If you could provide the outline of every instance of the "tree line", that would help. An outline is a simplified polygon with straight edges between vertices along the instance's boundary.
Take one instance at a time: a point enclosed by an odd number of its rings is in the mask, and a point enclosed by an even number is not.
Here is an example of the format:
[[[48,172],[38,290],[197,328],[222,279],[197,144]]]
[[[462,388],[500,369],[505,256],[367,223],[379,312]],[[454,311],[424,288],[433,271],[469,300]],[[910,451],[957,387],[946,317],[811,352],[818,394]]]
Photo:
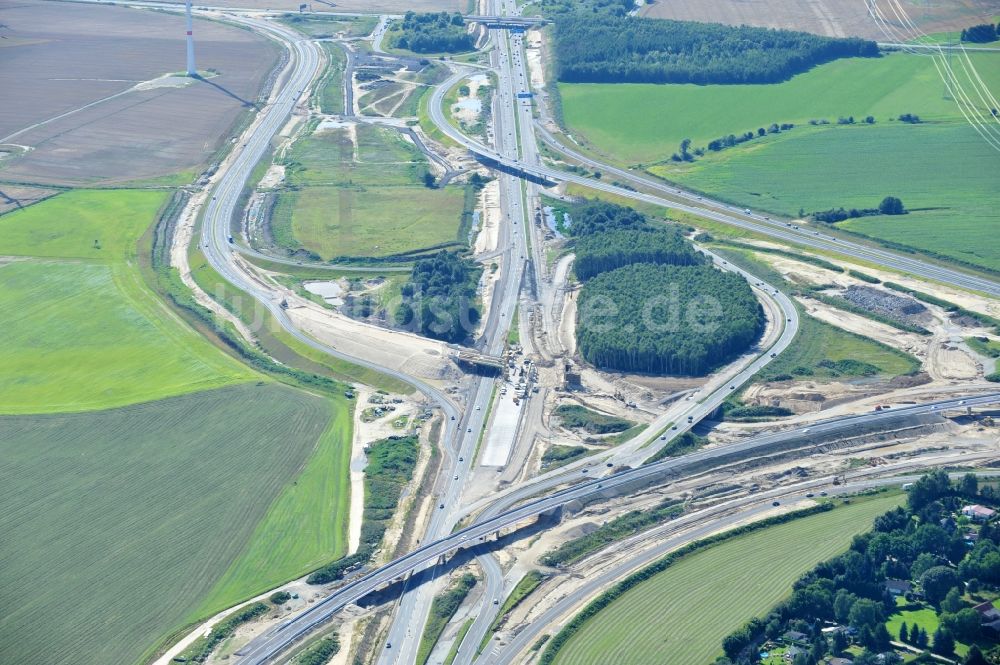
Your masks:
[[[815,212],[810,215],[813,220],[829,223],[834,223],[850,219],[871,216],[884,215],[891,216],[909,214],[903,203],[898,197],[888,196],[882,200],[877,208],[861,209],[854,208],[846,209],[842,207]]]
[[[1000,39],[1000,24],[984,23],[967,28],[962,30],[960,37],[962,42],[981,43],[987,43]]]
[[[603,273],[634,263],[664,264],[693,266],[707,263],[707,258],[692,247],[679,228],[674,227],[655,229],[620,229],[588,235],[576,240],[574,250],[576,256],[574,267],[577,277],[584,281]]]
[[[846,57],[876,57],[880,53],[876,42],[855,38],[831,38],[799,32],[742,26],[736,27],[713,24],[609,15],[598,21],[585,12],[559,14],[555,21],[555,46],[558,80],[565,82],[602,82],[727,84],[772,83],[786,80],[815,66]]]
[[[472,50],[475,45],[473,37],[467,30],[463,17],[458,13],[450,14],[446,12],[434,13],[416,13],[408,10],[403,19],[400,33],[392,38],[393,46],[420,53],[457,52]]]
[[[899,663],[903,660],[891,651],[886,619],[898,610],[896,598],[887,588],[887,580],[914,590],[905,593],[906,601],[919,609],[921,599],[932,606],[938,614],[939,627],[931,637],[916,626],[900,632],[899,639],[953,659],[956,638],[970,644],[985,636],[978,615],[966,599],[985,589],[995,592],[1000,581],[1000,527],[987,523],[980,528],[976,542],[971,548],[963,536],[964,528],[954,516],[970,500],[995,505],[997,498],[991,487],[979,487],[977,478],[970,473],[953,485],[945,472],[938,470],[923,477],[911,486],[906,506],[892,510],[875,519],[871,532],[855,537],[848,551],[815,567],[794,584],[792,595],[763,618],[755,618],[723,640],[724,657],[717,660],[718,665],[758,663],[758,644],[764,639],[775,639],[792,630],[804,634],[810,648],[795,657],[792,665],[814,665],[830,655],[843,654],[852,641],[864,651],[853,659],[855,663]],[[825,636],[820,629],[832,621],[844,628]],[[970,652],[965,663],[981,657]]]

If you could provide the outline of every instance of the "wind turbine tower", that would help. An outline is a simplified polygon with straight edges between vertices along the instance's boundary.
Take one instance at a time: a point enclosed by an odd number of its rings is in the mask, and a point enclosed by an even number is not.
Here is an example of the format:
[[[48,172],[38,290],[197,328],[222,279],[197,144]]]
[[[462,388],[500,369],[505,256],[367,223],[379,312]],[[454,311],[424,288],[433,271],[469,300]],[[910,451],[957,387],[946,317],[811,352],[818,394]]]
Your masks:
[[[192,14],[192,0],[187,0],[186,5],[186,39],[187,73],[188,77],[197,77],[197,72],[195,64],[193,35]]]

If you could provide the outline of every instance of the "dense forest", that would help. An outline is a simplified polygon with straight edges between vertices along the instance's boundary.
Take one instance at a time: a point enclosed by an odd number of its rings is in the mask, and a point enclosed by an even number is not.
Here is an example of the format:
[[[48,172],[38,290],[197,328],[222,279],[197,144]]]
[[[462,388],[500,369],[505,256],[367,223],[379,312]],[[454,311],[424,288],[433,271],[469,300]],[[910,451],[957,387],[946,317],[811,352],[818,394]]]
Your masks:
[[[750,346],[765,329],[763,311],[746,281],[739,274],[721,272],[709,266],[664,266],[649,264],[634,264],[598,275],[585,284],[580,294],[577,321],[577,336],[579,349],[584,358],[600,368],[653,374],[702,375],[730,360]]]
[[[643,214],[629,207],[595,200],[589,200],[584,202],[573,204],[568,208],[572,221],[568,231],[572,235],[578,237],[620,229],[647,229],[652,228]]]
[[[588,235],[577,239],[574,250],[576,256],[574,269],[578,278],[585,281],[602,273],[634,263],[681,265],[699,265],[707,262],[707,257],[695,250],[678,227],[660,229],[621,229]]]
[[[813,665],[826,661],[828,654],[840,657],[849,656],[855,665],[903,663],[902,653],[922,652],[910,663],[940,662],[925,651],[955,660],[956,641],[969,648],[961,662],[974,665],[1000,662],[996,630],[987,626],[990,614],[981,612],[984,607],[995,612],[992,605],[1000,588],[1000,528],[990,520],[977,526],[962,512],[970,503],[996,507],[999,499],[991,486],[981,487],[972,473],[953,484],[944,471],[934,471],[912,485],[906,505],[876,518],[873,530],[855,538],[848,552],[817,566],[795,583],[791,596],[762,618],[756,618],[725,638],[722,645],[726,656],[717,661],[719,665],[758,663],[761,644],[796,646],[793,665]],[[886,620],[898,611],[904,619],[894,635],[887,630]],[[906,617],[922,617],[907,626]],[[910,648],[893,647],[892,642],[908,644]]]
[[[391,45],[419,53],[452,53],[468,51],[475,47],[473,36],[468,32],[462,16],[458,13],[450,14],[446,12],[434,13],[416,13],[410,10],[404,17],[400,31],[393,30],[391,34]]]
[[[450,342],[463,342],[473,333],[481,317],[476,301],[476,289],[481,270],[471,262],[452,253],[442,251],[435,256],[417,261],[414,265],[410,279],[401,289],[403,300],[395,315],[397,325],[430,337]]]
[[[781,82],[820,64],[847,57],[876,57],[880,52],[875,42],[854,38],[829,38],[806,33],[744,26],[734,27],[715,24],[615,16],[610,13],[596,21],[591,14],[579,12],[557,15],[555,23],[555,46],[558,80],[565,82],[739,84]]]

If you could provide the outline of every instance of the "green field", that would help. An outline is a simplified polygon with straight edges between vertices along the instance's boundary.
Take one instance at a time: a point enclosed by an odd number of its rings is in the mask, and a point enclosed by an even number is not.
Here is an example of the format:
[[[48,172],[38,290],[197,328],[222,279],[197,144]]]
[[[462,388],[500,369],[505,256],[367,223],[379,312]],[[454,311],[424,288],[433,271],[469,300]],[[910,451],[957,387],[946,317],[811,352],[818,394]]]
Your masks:
[[[333,416],[301,474],[277,498],[255,530],[246,548],[221,579],[197,612],[197,616],[207,616],[246,598],[263,592],[288,580],[311,571],[347,553],[346,532],[351,487],[347,481],[350,462],[353,419],[353,411],[343,399],[332,400]]]
[[[875,208],[884,196],[899,196],[911,213],[903,217],[868,217],[844,222],[839,226],[850,231],[985,268],[1000,270],[1000,246],[983,240],[1000,232],[1000,213],[990,203],[1000,165],[1000,155],[965,120],[956,104],[944,96],[944,86],[930,58],[897,53],[874,60],[849,59],[824,65],[782,84],[738,86],[561,84],[563,114],[573,137],[620,162],[645,165],[654,174],[722,199],[789,217],[836,207]],[[709,140],[788,121],[797,127],[680,164],[668,160],[683,138],[692,138],[694,148],[706,145]],[[981,53],[969,55],[983,81],[996,94],[1000,89],[1000,54]],[[838,117],[854,116],[858,122],[868,114],[875,116],[876,125],[837,126]],[[904,113],[917,113],[925,122],[913,126],[893,119]],[[961,79],[967,78],[960,56],[953,64]],[[828,119],[833,125],[809,126],[810,119]]]
[[[683,138],[693,139],[695,148],[717,137],[787,122],[800,125],[812,119],[826,118],[835,123],[838,117],[852,115],[859,119],[871,113],[881,123],[905,113],[915,113],[925,120],[963,120],[955,103],[942,98],[944,86],[930,58],[905,54],[893,54],[877,59],[846,59],[823,65],[783,83],[758,85],[559,84],[564,121],[575,137],[591,143],[595,148],[626,163],[651,163],[669,158]],[[1000,54],[984,53],[970,56],[981,77],[995,94],[1000,88]]]
[[[721,639],[753,616],[763,615],[790,592],[792,583],[816,564],[848,548],[852,537],[869,529],[873,518],[900,503],[896,496],[858,502],[824,513],[755,531],[688,556],[621,596],[585,623],[558,654],[555,662],[561,665],[602,665],[606,663],[685,665],[710,662],[721,650]]]
[[[136,242],[153,220],[166,196],[163,192],[121,191],[71,192],[0,218],[0,255],[16,255],[24,258],[0,265],[0,308],[5,314],[4,343],[0,351],[0,413],[34,413],[99,409],[152,400],[252,379],[257,375],[216,349],[162,306],[141,280],[136,264]],[[93,249],[95,238],[99,240],[101,249]]]
[[[136,241],[155,220],[157,213],[169,196],[167,192],[144,190],[74,190],[0,217],[0,255],[68,258],[106,261],[116,263],[136,257]]]
[[[421,249],[458,240],[464,197],[462,188],[433,189],[424,186],[422,179],[427,167],[426,158],[397,132],[379,127],[357,125],[357,143],[352,140],[352,133],[346,130],[317,133],[296,143],[288,160],[288,189],[280,193],[272,218],[272,233],[278,244],[290,249],[307,249],[326,259],[348,256],[379,257]]]
[[[0,620],[0,662],[62,664],[135,663],[155,642],[191,621],[207,594],[260,531],[290,533],[293,519],[305,530],[323,527],[339,534],[322,542],[338,543],[342,524],[319,525],[319,515],[305,516],[306,506],[330,505],[328,498],[301,496],[290,500],[281,494],[299,474],[331,420],[331,401],[282,386],[247,384],[95,413],[0,417],[0,496],[5,509],[0,516],[0,584],[4,590],[5,610]],[[303,565],[319,536],[310,534],[305,543],[285,547],[273,559],[286,572]],[[320,490],[318,481],[306,481],[311,492]],[[289,515],[275,515],[279,507],[288,507]],[[323,491],[338,490],[330,479]],[[246,589],[260,581],[244,579]],[[329,451],[327,441],[318,450]]]
[[[875,208],[885,195],[899,196],[911,213],[904,216],[876,216],[845,221],[836,226],[986,267],[1000,270],[1000,244],[982,241],[1000,231],[1000,211],[990,202],[1000,168],[1000,153],[984,142],[971,126],[956,122],[913,125],[895,122],[869,126],[806,128],[712,155],[688,167],[658,166],[651,170],[671,180],[735,202],[788,216],[839,207]]]

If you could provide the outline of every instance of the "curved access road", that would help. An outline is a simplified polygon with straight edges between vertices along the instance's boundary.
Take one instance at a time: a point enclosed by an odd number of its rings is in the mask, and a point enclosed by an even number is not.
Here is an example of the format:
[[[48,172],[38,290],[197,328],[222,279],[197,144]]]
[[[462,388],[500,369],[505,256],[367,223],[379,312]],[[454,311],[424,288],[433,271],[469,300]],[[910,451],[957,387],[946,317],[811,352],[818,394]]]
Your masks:
[[[844,417],[813,424],[807,428],[766,435],[590,480],[536,499],[494,517],[464,528],[425,545],[347,584],[308,608],[301,614],[266,632],[249,643],[240,653],[239,665],[262,665],[286,651],[292,644],[329,620],[341,609],[414,570],[462,548],[475,545],[496,531],[510,527],[591,495],[631,487],[638,483],[700,467],[707,463],[731,462],[794,446],[806,446],[815,438],[829,439],[850,432],[860,425],[885,428],[943,411],[1000,404],[1000,392],[973,397],[946,400],[855,416]]]

